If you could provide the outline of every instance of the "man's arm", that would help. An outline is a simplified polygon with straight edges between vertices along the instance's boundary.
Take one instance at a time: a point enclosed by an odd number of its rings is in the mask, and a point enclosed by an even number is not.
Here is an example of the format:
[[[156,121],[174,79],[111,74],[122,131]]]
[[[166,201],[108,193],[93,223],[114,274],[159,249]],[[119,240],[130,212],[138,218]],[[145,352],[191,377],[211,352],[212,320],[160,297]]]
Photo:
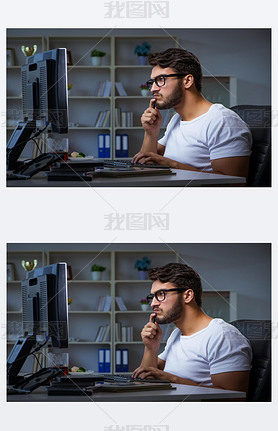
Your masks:
[[[244,392],[248,392],[249,375],[249,371],[237,371],[235,372],[228,372],[212,375],[211,374],[211,378],[213,385],[209,387],[228,390],[232,390]],[[194,386],[208,387],[209,386],[197,383],[189,379],[186,379],[164,371],[158,367],[143,367],[141,363],[141,365],[134,373],[134,377],[138,377],[146,379],[149,378],[154,378],[162,380],[167,380],[175,384],[184,384]]]
[[[147,367],[164,368],[164,365],[162,360],[158,358],[158,352],[160,345],[162,337],[162,333],[161,329],[158,324],[152,321],[155,315],[153,312],[150,316],[149,322],[143,327],[141,334],[142,339],[145,345],[144,354],[140,366],[134,371],[133,376],[138,375],[140,369]]]
[[[249,160],[249,156],[236,157],[232,157],[213,160],[211,161],[212,171],[206,170],[207,169],[201,170],[196,168],[191,165],[182,163],[165,157],[159,153],[147,152],[140,152],[134,156],[133,161],[135,163],[154,163],[164,165],[174,169],[180,169],[201,172],[213,173],[218,174],[236,176],[243,177],[247,178],[248,172]],[[161,144],[160,147],[164,148]],[[164,155],[164,149],[163,152]]]

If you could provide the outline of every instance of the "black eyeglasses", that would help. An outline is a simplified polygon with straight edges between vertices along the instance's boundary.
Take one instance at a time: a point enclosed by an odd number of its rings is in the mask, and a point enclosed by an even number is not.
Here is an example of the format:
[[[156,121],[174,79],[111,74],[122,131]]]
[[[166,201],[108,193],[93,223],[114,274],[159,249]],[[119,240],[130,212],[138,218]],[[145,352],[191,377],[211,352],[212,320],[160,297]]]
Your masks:
[[[164,86],[166,81],[165,78],[168,77],[181,77],[186,75],[184,74],[175,73],[171,74],[163,74],[156,77],[147,81],[146,83],[148,87],[149,91],[150,91],[154,83],[159,87],[160,87]]]
[[[155,296],[157,301],[161,302],[165,300],[166,294],[168,292],[173,291],[180,292],[188,290],[188,288],[174,288],[170,289],[161,289],[152,294],[150,294],[146,297],[150,304]]]

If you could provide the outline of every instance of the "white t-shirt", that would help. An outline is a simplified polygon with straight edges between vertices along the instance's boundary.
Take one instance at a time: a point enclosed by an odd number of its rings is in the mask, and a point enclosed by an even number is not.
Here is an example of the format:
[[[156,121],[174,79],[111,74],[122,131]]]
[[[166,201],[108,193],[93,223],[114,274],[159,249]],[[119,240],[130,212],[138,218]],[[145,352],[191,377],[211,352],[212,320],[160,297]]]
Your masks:
[[[211,375],[220,373],[236,371],[247,371],[251,369],[252,353],[251,347],[249,341],[241,334],[239,330],[232,325],[227,323],[221,319],[217,318],[210,321],[209,325],[205,328],[189,336],[183,336],[178,328],[173,331],[168,340],[164,350],[159,356],[162,360],[166,361],[164,371],[186,379],[189,379],[199,384],[206,386],[212,386]]]
[[[233,111],[220,104],[213,104],[206,113],[190,121],[181,121],[180,114],[175,114],[170,121],[166,129],[164,136],[158,142],[165,147],[164,156],[182,163],[187,164],[201,170],[212,171],[211,160],[229,157],[242,156],[247,156],[251,155],[252,139],[251,133],[246,123]]]

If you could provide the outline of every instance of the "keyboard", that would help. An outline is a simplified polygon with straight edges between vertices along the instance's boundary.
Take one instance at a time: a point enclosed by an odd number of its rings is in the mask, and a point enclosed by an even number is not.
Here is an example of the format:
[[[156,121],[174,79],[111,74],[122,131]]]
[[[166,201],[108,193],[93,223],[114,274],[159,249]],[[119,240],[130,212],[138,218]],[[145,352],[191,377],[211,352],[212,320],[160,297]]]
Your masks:
[[[80,376],[71,376],[70,373],[68,377],[62,376],[57,379],[61,384],[83,384],[87,385],[102,381],[103,382],[113,382],[117,383],[126,382],[137,382],[158,383],[168,383],[168,380],[161,380],[152,378],[146,379],[134,378],[130,375],[124,374],[91,374],[90,375],[86,374],[82,375],[80,372]]]
[[[109,160],[105,161],[104,159],[103,164],[104,166],[111,167],[128,167],[126,168],[133,167],[137,167],[156,168],[164,168],[169,169],[169,166],[167,166],[151,163],[146,164],[136,163],[132,163],[131,160]]]

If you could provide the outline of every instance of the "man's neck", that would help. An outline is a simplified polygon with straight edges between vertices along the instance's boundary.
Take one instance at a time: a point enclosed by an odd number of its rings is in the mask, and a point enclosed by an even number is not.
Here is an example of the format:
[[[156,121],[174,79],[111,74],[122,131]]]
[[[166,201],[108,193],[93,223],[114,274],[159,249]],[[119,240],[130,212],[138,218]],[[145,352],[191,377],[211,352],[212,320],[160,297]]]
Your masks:
[[[186,314],[182,320],[180,321],[174,322],[176,326],[180,329],[182,335],[191,335],[207,327],[212,319],[212,318],[207,315],[198,307],[190,307],[186,310]]]
[[[212,104],[204,98],[201,94],[193,92],[194,93],[188,92],[186,96],[185,102],[174,108],[175,110],[180,116],[183,121],[190,121],[206,113],[212,105]]]

